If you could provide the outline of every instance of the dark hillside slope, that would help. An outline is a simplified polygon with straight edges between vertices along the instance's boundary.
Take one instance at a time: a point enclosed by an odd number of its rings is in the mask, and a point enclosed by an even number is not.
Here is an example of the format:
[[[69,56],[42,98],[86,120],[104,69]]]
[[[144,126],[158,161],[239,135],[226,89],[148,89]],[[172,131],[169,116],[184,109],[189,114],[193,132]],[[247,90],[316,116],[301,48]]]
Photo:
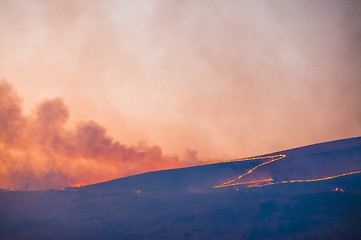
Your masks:
[[[222,163],[172,170],[153,172],[83,187],[63,190],[32,192],[0,192],[0,239],[185,239],[356,239],[361,239],[361,173],[356,173],[320,181],[288,183],[292,180],[319,178],[361,170],[361,138],[353,138],[308,146],[267,155],[263,158],[257,157],[253,160]],[[273,178],[268,186],[247,187],[253,184],[242,184],[217,188],[213,187],[236,178],[254,168],[252,172],[231,183],[240,183],[253,179]],[[282,154],[287,156],[279,158],[266,157]],[[278,160],[259,166],[273,159]]]
[[[322,178],[351,172],[361,170],[361,137],[317,144],[284,151],[265,155],[258,157],[284,155],[285,157],[277,161],[262,166],[258,168],[238,182],[245,182],[253,180],[258,180],[266,178],[272,178],[278,181],[286,180],[309,179]],[[83,190],[121,192],[130,194],[135,193],[140,190],[145,193],[194,192],[208,192],[212,190],[214,186],[219,185],[224,182],[234,179],[256,166],[269,160],[270,159],[257,159],[257,156],[255,160],[228,162],[177,169],[153,172],[143,174],[114,180],[111,181],[83,187],[78,190]],[[246,187],[249,185],[237,185],[237,188]]]

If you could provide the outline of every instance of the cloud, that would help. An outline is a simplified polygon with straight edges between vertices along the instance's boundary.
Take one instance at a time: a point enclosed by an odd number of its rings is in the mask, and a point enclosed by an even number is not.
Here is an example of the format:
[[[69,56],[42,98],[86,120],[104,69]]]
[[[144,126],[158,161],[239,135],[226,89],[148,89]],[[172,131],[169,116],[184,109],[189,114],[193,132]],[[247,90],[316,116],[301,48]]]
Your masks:
[[[22,101],[9,83],[2,81],[0,87],[0,163],[1,187],[15,189],[39,189],[60,188],[78,183],[92,183],[149,171],[162,169],[182,167],[187,165],[177,156],[169,156],[164,154],[159,146],[149,146],[144,143],[140,143],[136,146],[127,146],[117,141],[107,134],[107,129],[93,121],[81,122],[73,129],[67,129],[65,125],[70,115],[69,111],[60,98],[49,99],[41,102],[29,116],[25,116],[22,111]],[[192,156],[191,160],[197,162],[195,151],[187,150],[186,155]]]

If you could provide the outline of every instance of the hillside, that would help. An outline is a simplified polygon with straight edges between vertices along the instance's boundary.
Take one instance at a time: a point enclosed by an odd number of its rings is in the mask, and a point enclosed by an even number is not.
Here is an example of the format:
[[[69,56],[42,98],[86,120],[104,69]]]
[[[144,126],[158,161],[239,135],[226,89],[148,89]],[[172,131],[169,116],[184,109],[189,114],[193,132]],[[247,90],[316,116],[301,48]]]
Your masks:
[[[260,166],[250,173],[231,183],[241,183],[266,179],[273,179],[273,182],[296,180],[303,180],[318,179],[356,172],[361,170],[361,138],[348,139],[312,145],[250,158],[232,160],[227,162],[218,163],[178,169],[153,172],[143,174],[124,178],[116,179],[112,181],[91,185],[75,189],[83,191],[107,191],[129,193],[133,193],[139,191],[150,193],[174,192],[177,193],[207,192],[212,191],[214,186],[218,186],[225,182],[234,180],[254,167]],[[238,184],[234,186],[238,188],[246,188],[252,184]],[[267,164],[271,160],[276,160]]]
[[[0,192],[0,239],[341,239],[361,239],[361,160],[361,137],[354,138],[322,143],[255,157],[186,168],[152,172],[82,187],[59,190],[32,192],[18,192],[6,191]]]

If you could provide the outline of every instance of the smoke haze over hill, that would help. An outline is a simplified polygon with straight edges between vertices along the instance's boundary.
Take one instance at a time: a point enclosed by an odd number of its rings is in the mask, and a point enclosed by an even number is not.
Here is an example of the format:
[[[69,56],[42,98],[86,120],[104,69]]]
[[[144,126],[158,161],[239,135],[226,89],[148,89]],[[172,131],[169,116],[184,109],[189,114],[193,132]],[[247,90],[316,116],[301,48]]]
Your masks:
[[[0,77],[16,89],[23,101],[6,84],[2,84],[1,126],[2,152],[0,171],[4,172],[6,181],[0,187],[22,188],[25,181],[32,187],[60,187],[59,182],[70,184],[90,178],[97,181],[156,169],[191,165],[198,161],[208,162],[212,159],[232,159],[273,152],[314,143],[352,137],[361,136],[361,51],[361,26],[360,1],[265,1],[173,1],[151,0],[123,1],[114,0],[104,1],[97,0],[51,1],[38,0],[28,1],[2,0],[0,4]]]
[[[0,188],[21,189],[38,189],[61,188],[79,183],[92,183],[154,170],[180,167],[197,163],[195,151],[187,150],[185,155],[188,162],[183,162],[175,155],[169,156],[164,154],[159,146],[147,146],[144,142],[134,146],[127,146],[109,136],[105,128],[93,121],[81,122],[73,129],[68,129],[64,126],[70,115],[68,109],[60,98],[50,99],[42,101],[30,115],[23,115],[21,100],[9,84],[3,81],[0,85],[0,178]]]
[[[361,63],[360,46],[361,26],[360,1],[257,1],[163,1],[159,0],[133,1],[45,1],[41,0],[27,1],[2,0],[0,4],[0,78],[10,82],[24,99],[24,111],[29,114],[34,105],[44,100],[60,96],[73,114],[67,123],[73,127],[81,120],[93,120],[106,127],[110,135],[117,139],[123,139],[127,145],[136,145],[140,139],[161,146],[165,153],[182,155],[185,148],[196,149],[200,159],[206,161],[210,158],[230,159],[260,154],[313,143],[357,136],[361,135],[361,86],[360,75]]]

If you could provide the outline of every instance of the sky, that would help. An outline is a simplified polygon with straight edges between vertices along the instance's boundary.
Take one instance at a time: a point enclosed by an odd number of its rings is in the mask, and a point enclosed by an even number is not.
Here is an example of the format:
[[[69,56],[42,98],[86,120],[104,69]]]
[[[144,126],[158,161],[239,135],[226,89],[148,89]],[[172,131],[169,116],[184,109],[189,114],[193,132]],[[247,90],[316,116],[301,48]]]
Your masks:
[[[361,3],[357,1],[266,1],[236,0],[172,1],[148,0],[123,1],[69,0],[62,1],[30,0],[1,0],[0,6],[0,188],[32,190],[67,187],[80,183],[88,184],[155,170],[189,166],[205,163],[259,155],[311,144],[361,135]]]

